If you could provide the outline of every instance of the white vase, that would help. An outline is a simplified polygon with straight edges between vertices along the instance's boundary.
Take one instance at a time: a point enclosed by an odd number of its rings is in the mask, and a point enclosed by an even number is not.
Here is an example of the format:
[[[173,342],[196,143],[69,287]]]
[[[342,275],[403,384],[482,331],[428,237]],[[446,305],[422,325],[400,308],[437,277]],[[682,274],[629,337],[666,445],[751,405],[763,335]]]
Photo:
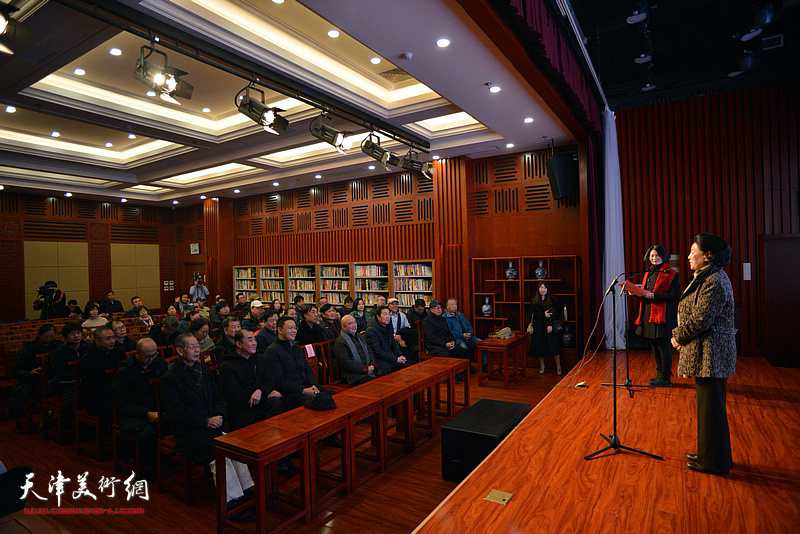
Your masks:
[[[485,317],[489,317],[493,314],[492,313],[493,310],[491,305],[489,302],[489,297],[485,297],[484,305],[480,308]]]
[[[506,277],[508,280],[512,280],[516,279],[517,274],[517,270],[513,267],[513,263],[509,260],[509,266],[507,270],[505,272]]]

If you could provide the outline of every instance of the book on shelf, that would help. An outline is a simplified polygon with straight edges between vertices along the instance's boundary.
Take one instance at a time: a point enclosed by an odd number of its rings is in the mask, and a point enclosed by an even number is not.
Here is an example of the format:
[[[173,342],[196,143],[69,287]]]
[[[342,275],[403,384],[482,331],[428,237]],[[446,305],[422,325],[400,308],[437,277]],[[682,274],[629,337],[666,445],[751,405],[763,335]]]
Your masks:
[[[289,267],[289,277],[300,278],[310,278],[315,276],[314,267]]]
[[[360,292],[356,293],[356,298],[362,298],[367,306],[371,306],[375,304],[380,296],[386,297],[387,295],[384,293]]]
[[[313,280],[305,280],[289,279],[289,290],[296,290],[315,291],[315,284]]]
[[[335,279],[322,279],[321,290],[349,291],[349,280]]]
[[[425,301],[427,307],[432,300],[432,295],[428,294],[422,294],[402,293],[395,296],[398,300],[401,307],[410,307],[414,306],[415,300],[419,298]]]
[[[388,267],[385,265],[355,265],[354,267],[355,277],[381,277],[388,276]]]
[[[333,277],[338,278],[349,277],[349,267],[345,266],[321,266],[321,270],[320,277]]]
[[[282,278],[281,272],[281,268],[275,268],[261,267],[261,278]]]
[[[283,280],[274,279],[262,279],[261,283],[262,289],[267,290],[284,290],[284,285]]]
[[[433,277],[432,265],[421,263],[403,264],[394,263],[394,276],[410,276]]]
[[[235,278],[256,278],[256,267],[250,267],[248,268],[235,268],[234,272],[235,274]]]
[[[355,289],[361,291],[388,291],[388,280],[359,279],[355,281]]]
[[[236,280],[235,287],[236,291],[253,290],[257,289],[255,280],[240,279]]]
[[[433,286],[433,281],[430,279],[420,278],[422,279],[412,278],[396,278],[394,282],[394,287],[395,291],[430,291]]]
[[[278,292],[276,291],[262,291],[262,301],[270,302],[276,300],[276,299],[282,301],[284,297],[283,291]]]
[[[327,298],[329,304],[334,305],[342,305],[346,297],[349,296],[349,292],[324,292],[324,291],[320,293],[320,298]]]

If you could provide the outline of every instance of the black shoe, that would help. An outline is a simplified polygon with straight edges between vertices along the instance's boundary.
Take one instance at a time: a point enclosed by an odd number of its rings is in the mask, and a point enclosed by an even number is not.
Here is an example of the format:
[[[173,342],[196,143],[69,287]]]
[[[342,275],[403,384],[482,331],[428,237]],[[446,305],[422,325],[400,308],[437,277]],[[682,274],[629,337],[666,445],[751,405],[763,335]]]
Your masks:
[[[240,499],[242,503],[255,499],[255,486],[252,486],[243,491],[243,495]]]
[[[673,385],[668,377],[666,378],[661,378],[655,381],[656,382],[651,382],[652,387],[670,387]]]
[[[230,511],[236,508],[241,505],[243,501],[243,497],[239,497],[241,498],[230,499],[232,500],[227,501],[227,510]]]
[[[718,471],[707,468],[695,462],[688,462],[687,466],[690,470],[701,473],[710,474],[725,475],[729,474],[729,470],[722,471]]]
[[[690,461],[696,463],[697,461],[697,454],[687,454],[686,457],[686,459]]]
[[[277,474],[282,477],[287,478],[292,478],[300,473],[300,469],[293,464],[286,458],[282,458],[277,461]]]
[[[322,440],[322,444],[327,446],[341,448],[342,444],[341,440],[335,435],[332,435]]]
[[[659,376],[652,378],[648,380],[648,382],[651,386],[652,385],[659,381]]]
[[[255,506],[250,506],[241,512],[229,518],[229,520],[234,522],[241,523],[254,522],[256,519]]]
[[[471,365],[470,364],[469,370],[470,374],[476,374],[477,372],[477,370]]]

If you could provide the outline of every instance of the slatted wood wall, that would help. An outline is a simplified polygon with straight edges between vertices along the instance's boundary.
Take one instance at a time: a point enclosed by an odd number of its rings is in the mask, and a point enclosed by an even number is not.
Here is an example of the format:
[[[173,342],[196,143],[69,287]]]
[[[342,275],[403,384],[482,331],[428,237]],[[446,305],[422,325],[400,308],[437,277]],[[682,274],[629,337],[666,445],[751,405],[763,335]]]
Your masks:
[[[650,244],[660,243],[679,256],[682,288],[686,286],[689,271],[686,259],[693,235],[705,231],[721,235],[732,244],[733,262],[726,270],[733,281],[742,352],[757,355],[760,341],[759,317],[761,304],[758,293],[758,235],[800,233],[800,210],[798,204],[798,173],[800,153],[800,112],[798,108],[799,82],[795,81],[707,96],[620,112],[617,121],[623,200],[627,270],[642,268],[642,256]],[[743,281],[743,266],[746,262],[751,264],[752,281]]]

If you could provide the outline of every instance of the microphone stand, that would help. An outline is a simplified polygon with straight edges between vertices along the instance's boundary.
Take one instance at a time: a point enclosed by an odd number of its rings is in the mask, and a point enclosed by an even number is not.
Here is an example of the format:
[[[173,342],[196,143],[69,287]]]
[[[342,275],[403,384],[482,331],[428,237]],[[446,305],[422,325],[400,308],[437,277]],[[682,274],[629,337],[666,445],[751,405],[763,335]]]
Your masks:
[[[628,335],[628,325],[626,319],[625,334],[626,345],[625,354],[626,379],[624,383],[615,386],[625,387],[628,392],[630,398],[634,398],[634,390],[631,388],[651,388],[650,384],[633,384],[630,378],[629,369],[629,358]],[[616,329],[616,299],[614,299],[613,303],[614,308],[612,312],[614,324]],[[613,386],[616,384],[609,383],[601,383],[601,386]],[[620,296],[627,293],[623,288],[620,292]],[[624,275],[631,274],[639,275],[643,273],[623,273]],[[615,334],[614,344],[616,344],[616,330],[614,330]],[[605,295],[609,295],[607,291]],[[616,283],[617,279],[613,282]]]
[[[615,453],[621,449],[633,452],[654,458],[663,461],[663,457],[640,450],[622,445],[619,439],[617,432],[617,355],[616,330],[614,330],[614,336],[612,348],[613,356],[613,434],[607,436],[601,433],[600,436],[607,441],[609,445],[597,451],[585,456],[585,460],[589,460],[608,450],[613,450]],[[615,278],[604,295],[604,297],[610,294],[615,298],[615,287],[620,277],[629,273],[619,273]],[[612,306],[612,322],[616,328],[616,305]]]

